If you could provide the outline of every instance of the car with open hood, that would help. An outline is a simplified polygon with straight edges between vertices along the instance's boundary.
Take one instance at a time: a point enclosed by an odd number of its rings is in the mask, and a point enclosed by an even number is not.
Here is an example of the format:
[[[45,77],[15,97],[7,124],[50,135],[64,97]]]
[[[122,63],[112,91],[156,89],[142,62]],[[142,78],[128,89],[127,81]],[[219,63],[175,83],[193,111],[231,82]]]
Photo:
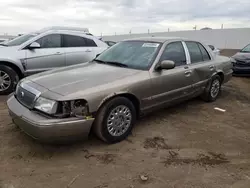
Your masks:
[[[116,143],[126,138],[131,131],[138,117],[146,114],[156,109],[172,105],[197,96],[201,96],[206,101],[215,101],[220,93],[221,85],[229,81],[232,74],[232,65],[229,57],[215,56],[209,47],[199,42],[180,38],[166,38],[148,37],[122,41],[104,51],[92,61],[82,64],[71,66],[37,74],[21,80],[17,86],[15,93],[9,96],[7,103],[9,111],[14,123],[20,127],[24,132],[36,139],[49,142],[54,141],[82,138],[86,138],[92,129],[100,139],[109,143]]]

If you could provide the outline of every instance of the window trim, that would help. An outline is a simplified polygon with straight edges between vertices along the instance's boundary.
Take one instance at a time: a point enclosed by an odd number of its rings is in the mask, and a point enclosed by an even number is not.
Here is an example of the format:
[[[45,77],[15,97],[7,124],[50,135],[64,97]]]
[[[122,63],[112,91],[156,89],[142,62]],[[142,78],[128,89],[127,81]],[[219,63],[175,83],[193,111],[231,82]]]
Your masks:
[[[180,65],[181,66],[177,66],[174,68],[184,67],[182,66],[187,66],[189,61],[189,58],[191,57],[189,57],[187,52],[185,48],[185,44],[184,46],[183,41],[179,40],[175,40],[177,41],[172,41],[168,43],[164,46],[163,47],[162,53],[160,55],[158,62],[155,66],[155,68],[159,66],[158,65],[161,63],[161,59],[165,50],[167,46],[173,43],[179,43],[177,42],[181,43],[185,54],[186,60],[186,64]]]
[[[208,62],[212,61],[212,57],[208,51],[202,43],[195,41],[183,41],[185,44],[187,48],[188,53],[190,58],[190,64],[199,64]],[[200,52],[202,56],[203,61],[199,62],[192,63],[191,56],[188,48],[186,42],[193,42],[197,44]],[[204,61],[203,56],[203,55],[200,48],[198,44],[202,45],[204,49],[205,49],[209,56],[210,60],[206,61]]]

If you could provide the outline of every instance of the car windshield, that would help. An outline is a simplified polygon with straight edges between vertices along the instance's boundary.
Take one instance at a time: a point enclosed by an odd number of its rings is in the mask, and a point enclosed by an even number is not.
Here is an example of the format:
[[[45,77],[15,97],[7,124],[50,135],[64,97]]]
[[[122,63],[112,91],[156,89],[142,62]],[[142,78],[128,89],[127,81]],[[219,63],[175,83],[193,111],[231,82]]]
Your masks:
[[[118,43],[102,53],[95,59],[96,61],[101,62],[108,64],[115,65],[119,65],[125,67],[136,69],[145,70],[149,69],[151,63],[154,59],[161,45],[161,43],[152,42],[138,41],[124,41],[119,43]]]
[[[5,46],[17,46],[22,44],[32,38],[36,36],[36,34],[25,34],[27,35],[23,35],[19,37],[15,38],[12,40],[6,43],[5,42]]]
[[[241,50],[241,52],[243,52],[250,53],[250,44],[248,45]]]

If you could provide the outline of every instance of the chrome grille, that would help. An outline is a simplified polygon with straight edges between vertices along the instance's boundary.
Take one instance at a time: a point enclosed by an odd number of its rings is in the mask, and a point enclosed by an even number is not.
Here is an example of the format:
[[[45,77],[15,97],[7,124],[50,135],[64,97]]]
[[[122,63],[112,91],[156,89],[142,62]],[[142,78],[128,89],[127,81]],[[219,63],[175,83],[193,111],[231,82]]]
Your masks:
[[[16,90],[16,97],[19,102],[23,105],[29,108],[32,108],[34,106],[34,102],[36,98],[36,95],[23,88],[20,86],[18,86]]]

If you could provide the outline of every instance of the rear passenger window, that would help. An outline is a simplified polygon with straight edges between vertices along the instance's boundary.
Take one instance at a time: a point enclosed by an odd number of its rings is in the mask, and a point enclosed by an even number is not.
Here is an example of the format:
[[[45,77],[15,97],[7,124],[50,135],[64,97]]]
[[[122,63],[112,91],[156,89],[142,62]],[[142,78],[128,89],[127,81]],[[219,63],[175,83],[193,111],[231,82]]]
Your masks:
[[[87,46],[86,43],[85,39],[82,37],[70,35],[63,35],[63,47],[83,47]]]
[[[203,57],[200,49],[197,43],[195,42],[186,42],[186,44],[190,54],[191,62],[192,63],[202,62],[203,61]]]
[[[211,59],[207,51],[204,47],[204,46],[199,43],[198,44],[200,49],[203,57],[203,61],[209,61]]]
[[[85,38],[86,41],[86,45],[89,47],[97,47],[96,43],[91,39]]]
[[[63,47],[93,47],[97,46],[95,42],[93,40],[86,38],[78,36],[68,35],[63,35]]]
[[[185,52],[183,47],[182,42],[173,42],[169,44],[168,44],[165,49],[160,60],[161,61],[166,60],[170,60],[174,61],[176,66],[186,65],[186,57]]]

